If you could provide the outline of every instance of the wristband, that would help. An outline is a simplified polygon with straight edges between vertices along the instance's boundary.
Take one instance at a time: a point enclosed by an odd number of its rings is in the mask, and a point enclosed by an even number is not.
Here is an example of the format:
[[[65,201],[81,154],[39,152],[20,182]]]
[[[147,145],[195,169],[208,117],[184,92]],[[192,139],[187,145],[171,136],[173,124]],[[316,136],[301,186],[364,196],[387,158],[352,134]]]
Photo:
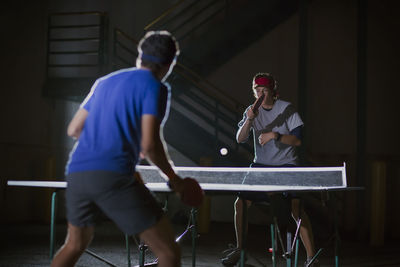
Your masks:
[[[276,141],[280,141],[280,140],[282,136],[279,132],[277,132],[277,136]]]
[[[171,180],[177,176],[174,170],[171,168],[172,169],[168,172],[166,174],[169,180],[167,182],[167,186],[172,190],[173,190],[172,186],[170,182]]]
[[[170,181],[167,181],[167,186],[172,190],[173,190],[172,185],[171,187]]]

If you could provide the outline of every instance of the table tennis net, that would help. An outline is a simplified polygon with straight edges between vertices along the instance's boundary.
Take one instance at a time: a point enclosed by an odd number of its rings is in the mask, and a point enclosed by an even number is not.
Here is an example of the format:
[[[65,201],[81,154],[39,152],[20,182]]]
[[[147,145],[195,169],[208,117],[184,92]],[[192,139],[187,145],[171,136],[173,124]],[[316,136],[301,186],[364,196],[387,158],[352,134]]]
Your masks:
[[[233,167],[229,168],[219,167],[174,167],[175,171],[182,177],[191,177],[195,179],[200,183],[221,184],[236,184],[259,185],[294,186],[323,187],[346,187],[346,180],[344,167],[314,167],[304,168],[300,167],[292,168],[237,168]],[[136,170],[140,173],[145,183],[151,183],[166,182],[161,176],[157,168],[153,166],[137,166]]]

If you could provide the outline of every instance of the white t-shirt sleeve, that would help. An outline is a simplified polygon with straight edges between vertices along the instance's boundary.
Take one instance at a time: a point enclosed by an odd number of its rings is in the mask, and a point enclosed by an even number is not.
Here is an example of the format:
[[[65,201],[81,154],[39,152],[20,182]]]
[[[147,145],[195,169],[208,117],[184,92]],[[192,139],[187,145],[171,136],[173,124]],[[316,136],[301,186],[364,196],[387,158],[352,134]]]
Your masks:
[[[287,123],[289,131],[291,131],[296,128],[300,126],[305,125],[300,117],[300,115],[296,112],[295,112],[287,119]]]

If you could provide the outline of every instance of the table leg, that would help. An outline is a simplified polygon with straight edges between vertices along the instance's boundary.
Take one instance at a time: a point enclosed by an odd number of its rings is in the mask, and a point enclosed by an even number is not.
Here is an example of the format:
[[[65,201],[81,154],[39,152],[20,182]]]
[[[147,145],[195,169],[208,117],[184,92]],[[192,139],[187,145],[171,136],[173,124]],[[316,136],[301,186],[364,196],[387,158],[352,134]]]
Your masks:
[[[241,199],[243,208],[242,211],[242,245],[240,257],[240,267],[244,267],[245,266],[245,262],[247,238],[246,228],[247,224],[247,204],[245,199]]]
[[[276,248],[275,244],[276,242],[275,231],[275,227],[274,223],[271,223],[271,227],[270,225],[271,231],[271,240],[272,256],[272,266],[275,267],[276,267]]]
[[[50,254],[49,252],[50,259],[52,259],[54,255],[55,237],[55,225],[57,205],[57,191],[54,191],[52,194],[51,207],[51,216],[50,235]]]
[[[287,267],[291,267],[291,252],[292,254],[291,248],[292,250],[291,246],[292,236],[291,232],[288,231],[287,234],[287,255],[288,255],[286,259]]]
[[[335,267],[339,267],[339,251],[340,241],[338,227],[338,215],[336,202],[336,198],[334,194],[333,195],[333,199],[334,217],[334,228],[335,234],[334,232],[335,238]]]
[[[298,255],[299,243],[299,239],[297,236],[296,240],[295,255],[295,261],[294,266],[297,267],[298,263]]]
[[[129,237],[126,233],[125,235],[126,247],[127,257],[128,267],[131,267],[130,249],[130,246]]]
[[[193,208],[192,208],[191,212],[192,222],[194,227],[192,229],[192,267],[195,267],[196,263],[196,247],[197,229],[197,209]]]

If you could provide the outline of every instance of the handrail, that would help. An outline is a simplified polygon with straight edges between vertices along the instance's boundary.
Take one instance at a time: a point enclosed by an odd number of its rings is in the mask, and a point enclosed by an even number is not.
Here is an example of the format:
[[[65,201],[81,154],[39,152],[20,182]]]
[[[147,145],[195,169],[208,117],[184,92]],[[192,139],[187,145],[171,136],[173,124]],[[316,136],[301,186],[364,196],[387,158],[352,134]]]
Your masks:
[[[53,29],[69,29],[73,28],[71,29],[80,28],[96,28],[100,26],[100,24],[88,24],[84,25],[75,25],[59,26],[49,26]]]
[[[238,110],[245,106],[238,102],[228,94],[224,93],[213,84],[202,77],[197,73],[180,62],[177,62],[171,82],[175,81],[182,86],[176,86],[174,100],[178,103],[178,107],[177,111],[182,114],[186,114],[191,111],[197,118],[196,120],[188,119],[198,125],[211,134],[217,145],[221,145],[229,147],[238,155],[250,159],[252,148],[249,144],[238,144],[232,134],[238,121],[241,117],[242,110]],[[114,69],[123,66],[131,66],[132,61],[137,54],[137,52],[133,45],[138,45],[139,41],[118,28],[114,28],[114,37],[113,46],[114,56],[113,65]],[[192,88],[197,90],[185,90],[188,88]],[[186,99],[190,99],[189,104]],[[129,61],[124,59],[129,58]]]
[[[228,95],[211,83],[189,68],[181,63],[177,61],[177,67],[179,67],[190,74],[191,76],[186,75],[185,79],[187,79],[196,85],[199,85],[198,80],[201,83],[205,83],[208,87],[203,86],[198,88],[202,88],[204,92],[210,96],[217,97],[222,103],[224,105],[234,111],[239,111],[239,109],[245,109],[246,107],[244,104],[240,103],[235,99]],[[148,30],[152,26],[159,21],[164,18],[179,6],[183,1],[180,1],[170,8],[143,29]],[[215,5],[217,1],[212,1],[206,4],[208,5],[203,5],[201,9],[192,16],[192,18],[198,15],[204,11]],[[193,6],[198,2],[194,2],[187,6],[176,15],[168,20],[173,20],[177,16],[182,15],[181,13]],[[120,33],[130,40],[137,44],[138,42],[126,34],[121,31]],[[216,13],[215,11],[212,15],[213,16],[222,10],[218,9]],[[202,21],[196,28],[201,26],[206,21]],[[187,19],[179,25],[181,25],[186,23],[189,20]],[[186,32],[185,37],[189,34]],[[168,21],[163,24],[164,25],[168,23]],[[170,30],[173,32],[175,30]],[[212,88],[212,90],[209,89]]]
[[[208,19],[212,17],[219,13],[219,12],[224,8],[220,9],[215,12],[209,16],[209,18],[205,19],[200,23],[196,25],[196,26],[191,29],[191,32],[193,32],[198,28],[200,28],[203,24],[207,23]],[[180,37],[180,40],[182,40],[186,38],[190,33],[188,31],[185,35]]]
[[[84,41],[97,41],[101,39],[98,37],[87,37],[85,38],[50,38],[49,41],[56,42],[67,42]]]
[[[188,18],[185,20],[179,25],[174,28],[176,29],[172,29],[171,32],[174,32],[183,25],[187,24],[191,20],[195,17],[199,16],[202,12],[206,10],[210,7],[216,4],[218,2],[209,2],[208,5],[204,6],[189,18]]]
[[[63,55],[68,54],[96,54],[99,52],[96,50],[88,50],[86,51],[50,51],[49,54],[55,54],[53,55],[59,54]]]
[[[223,96],[231,102],[229,102],[224,100],[217,96],[207,88],[203,86],[191,77],[180,72],[175,69],[176,72],[183,76],[191,82],[198,87],[203,89],[205,93],[206,93],[210,96],[219,98],[225,106],[235,111],[242,111],[247,107],[241,103],[240,103],[232,97],[223,92],[216,86],[206,79],[205,79],[199,75],[199,74],[192,70],[188,67],[179,62],[177,62],[177,66],[185,70],[186,71],[198,80],[205,83],[206,84],[215,90],[218,94],[223,95],[225,95]],[[115,28],[115,31],[119,34],[120,34],[137,45],[139,42],[135,39],[124,32],[118,28]],[[231,103],[237,103],[236,105]]]
[[[68,67],[66,68],[77,67],[93,67],[101,65],[99,64],[50,64],[49,62],[48,67],[54,68],[55,67],[63,68]]]
[[[232,109],[237,111],[239,107],[240,108],[246,108],[246,106],[241,103],[240,103],[232,97],[224,93],[217,87],[209,81],[200,76],[200,75],[184,65],[178,62],[177,61],[177,66],[181,67],[191,74],[192,75],[196,77],[197,79],[201,80],[208,85],[221,94],[224,94],[224,98],[225,97],[231,101],[238,104],[240,106],[232,106],[231,104],[227,104],[228,107],[229,105]],[[190,78],[191,81],[195,81],[194,80]]]
[[[237,107],[238,106],[233,105],[226,101],[225,101],[212,91],[207,88],[207,87],[202,85],[193,79],[189,76],[185,74],[177,69],[174,69],[174,71],[183,77],[188,80],[198,88],[201,88],[206,95],[213,98],[216,98],[221,101],[221,104],[229,109],[230,109],[233,111],[239,111]],[[208,82],[210,85],[211,83],[206,80],[203,77],[202,80]],[[224,97],[230,98],[228,95],[224,94]],[[217,92],[223,94],[219,91],[217,91]],[[218,88],[214,86],[212,86],[215,88]]]
[[[170,23],[178,17],[182,15],[180,14],[184,14],[188,11],[195,5],[198,3],[196,2],[194,2],[189,5],[185,7],[174,15],[174,16],[170,18],[158,27],[162,28],[166,27],[164,26]]]
[[[145,32],[146,31],[155,24],[163,18],[169,14],[173,11],[181,4],[186,0],[181,0],[179,1],[171,7],[169,8],[161,14],[161,15],[151,22],[146,26],[144,28]]]
[[[147,31],[157,23],[158,23],[164,19],[163,23],[156,28],[161,29],[167,29],[171,32],[177,34],[176,31],[185,28],[185,25],[187,25],[187,22],[191,21],[196,17],[203,13],[208,12],[209,10],[219,5],[222,1],[215,0],[211,0],[205,5],[203,5],[202,1],[194,1],[188,5],[181,9],[172,16],[167,17],[170,13],[176,9],[183,1],[179,3],[172,7],[154,20],[148,25],[144,27],[144,31]],[[192,32],[196,29],[200,27],[224,9],[224,7],[214,12],[202,21],[193,27],[182,36],[175,35],[175,38],[182,40],[188,36]],[[177,21],[181,17],[185,16],[187,14],[191,14],[190,10],[192,10],[196,6],[200,7],[200,10],[194,9],[195,13],[185,20],[177,24],[173,29],[169,29],[167,25],[173,21]],[[224,4],[226,7],[227,3]]]
[[[68,15],[104,15],[107,13],[105,12],[96,11],[93,11],[89,12],[59,12],[51,13],[51,15],[59,16]]]
[[[122,29],[117,28],[113,29],[119,34],[123,35],[124,37],[133,42],[137,45],[139,42],[135,39],[121,30]]]

